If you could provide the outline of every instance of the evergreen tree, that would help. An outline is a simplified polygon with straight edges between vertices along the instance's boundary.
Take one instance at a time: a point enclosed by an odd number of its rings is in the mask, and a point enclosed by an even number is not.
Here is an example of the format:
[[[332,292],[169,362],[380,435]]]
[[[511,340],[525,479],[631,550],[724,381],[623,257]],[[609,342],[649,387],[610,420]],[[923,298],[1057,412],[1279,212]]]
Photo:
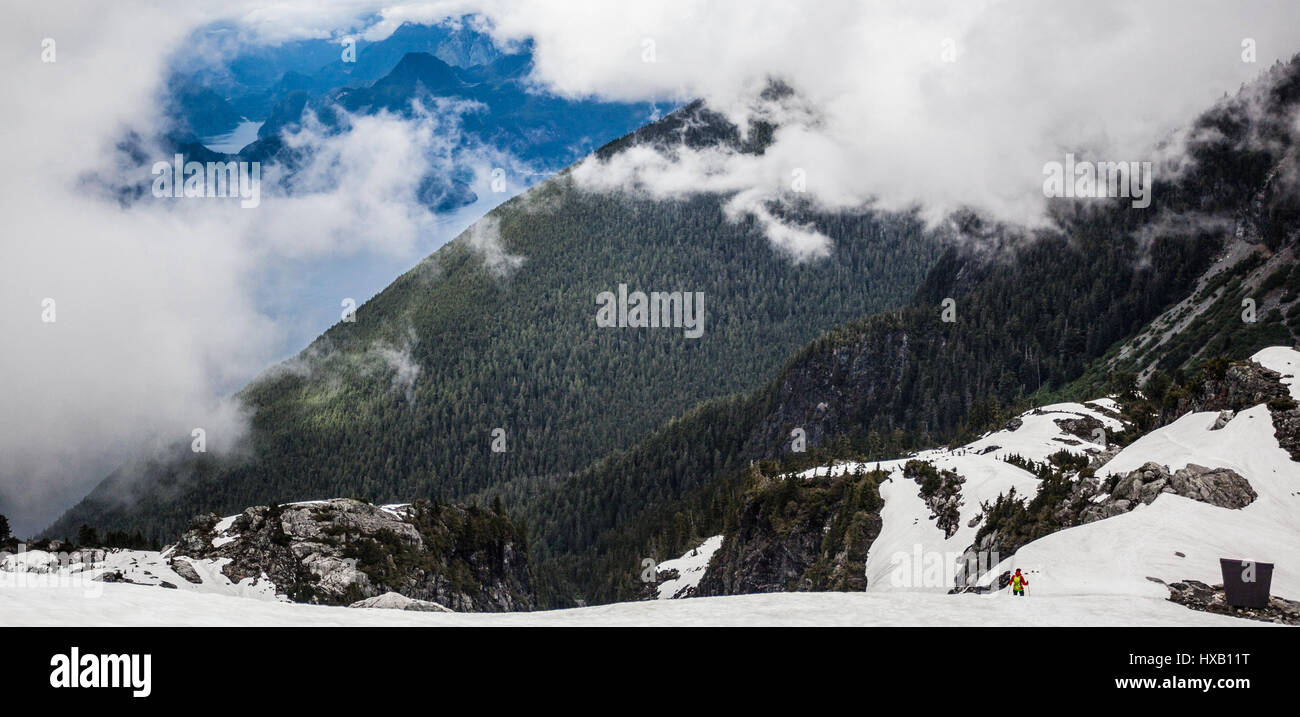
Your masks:
[[[78,530],[77,539],[77,545],[82,548],[95,546],[99,543],[97,531],[88,524],[82,524]]]

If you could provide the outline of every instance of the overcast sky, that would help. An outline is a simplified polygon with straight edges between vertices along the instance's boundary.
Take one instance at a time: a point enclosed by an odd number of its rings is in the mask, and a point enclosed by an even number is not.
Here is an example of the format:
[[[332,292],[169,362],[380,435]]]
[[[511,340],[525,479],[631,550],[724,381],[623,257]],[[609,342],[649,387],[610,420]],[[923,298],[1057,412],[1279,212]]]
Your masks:
[[[921,205],[934,217],[965,203],[1012,222],[1041,222],[1043,165],[1072,150],[1115,161],[1143,160],[1200,110],[1300,48],[1300,2],[896,2],[479,0],[386,6],[368,2],[221,2],[9,3],[0,30],[6,171],[0,176],[0,336],[0,505],[21,534],[36,531],[77,499],[131,452],[159,437],[187,440],[192,426],[205,426],[214,445],[236,437],[243,418],[221,399],[326,326],[302,326],[301,316],[330,317],[344,296],[362,300],[396,275],[487,209],[481,205],[438,221],[413,202],[414,157],[461,161],[438,151],[441,117],[369,119],[343,138],[303,135],[333,161],[320,167],[318,191],[247,210],[226,202],[143,202],[123,210],[78,181],[89,174],[121,172],[109,148],[130,129],[147,135],[161,120],[155,100],[167,61],[189,51],[184,39],[207,22],[229,21],[252,43],[356,34],[379,40],[404,21],[430,22],[477,11],[489,19],[500,44],[535,40],[537,83],[561,94],[633,101],[699,97],[739,120],[759,111],[783,121],[775,145],[761,159],[711,152],[688,154],[672,165],[653,155],[631,155],[614,167],[584,167],[577,176],[594,190],[625,186],[665,197],[700,191],[726,192],[733,215],[760,218],[777,248],[797,260],[818,260],[833,241],[763,216],[763,203],[787,190],[795,168],[804,173],[810,198],[828,207]],[[362,257],[373,275],[304,286],[285,278],[340,257]],[[799,93],[779,107],[755,104],[755,92],[775,76]],[[42,300],[56,300],[56,322],[42,323]],[[43,39],[56,40],[56,62],[42,63]],[[1254,47],[1255,63],[1241,59],[1246,41]]]

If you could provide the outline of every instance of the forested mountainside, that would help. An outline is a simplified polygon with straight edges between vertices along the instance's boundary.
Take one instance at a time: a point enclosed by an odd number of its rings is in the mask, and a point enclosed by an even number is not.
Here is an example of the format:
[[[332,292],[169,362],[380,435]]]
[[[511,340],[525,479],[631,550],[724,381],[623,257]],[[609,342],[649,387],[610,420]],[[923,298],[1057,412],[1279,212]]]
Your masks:
[[[662,427],[633,450],[613,454],[526,502],[541,601],[552,605],[625,599],[638,595],[641,559],[675,556],[722,530],[729,506],[738,502],[751,461],[782,458],[786,469],[837,457],[890,458],[993,428],[1034,397],[1131,390],[1139,376],[1112,365],[1124,342],[1156,330],[1150,323],[1214,285],[1236,320],[1190,321],[1159,346],[1143,345],[1143,359],[1174,373],[1195,367],[1212,357],[1243,358],[1266,345],[1292,345],[1300,331],[1297,284],[1297,148],[1292,120],[1300,97],[1300,63],[1293,59],[1192,122],[1181,173],[1156,180],[1152,207],[1134,212],[1125,201],[1059,200],[1052,206],[1055,228],[1031,232],[958,216],[959,239],[932,270],[908,307],[837,326],[793,356],[774,380],[755,391],[705,404]],[[1160,371],[1144,378],[1156,396],[1184,380]],[[1253,323],[1242,319],[1241,305],[1249,297],[1265,308]],[[792,454],[791,431],[806,434],[808,452]],[[943,300],[954,299],[955,322],[942,321]],[[540,489],[529,485],[510,487],[521,496]],[[1258,282],[1259,266],[1276,267]]]
[[[832,256],[798,264],[773,248],[755,222],[728,220],[717,195],[673,201],[583,191],[563,174],[508,202],[358,309],[355,322],[339,322],[299,356],[257,379],[239,396],[252,415],[246,450],[227,458],[190,452],[188,430],[166,455],[145,455],[118,470],[49,529],[50,535],[74,534],[83,522],[102,530],[143,530],[151,539],[171,540],[196,513],[237,511],[248,505],[338,496],[404,503],[422,497],[452,499],[498,490],[508,482],[553,481],[615,450],[629,448],[653,429],[701,401],[750,390],[775,372],[790,353],[833,325],[905,303],[939,256],[946,231],[927,231],[918,216],[859,212],[827,215],[794,204],[786,209],[793,221],[811,224],[835,241]],[[703,292],[705,329],[699,338],[685,338],[683,329],[615,329],[596,326],[596,296],[624,284],[632,290]],[[641,133],[636,141],[659,141],[683,122],[722,142],[741,133],[697,104]],[[493,452],[494,429],[503,429],[504,452]]]

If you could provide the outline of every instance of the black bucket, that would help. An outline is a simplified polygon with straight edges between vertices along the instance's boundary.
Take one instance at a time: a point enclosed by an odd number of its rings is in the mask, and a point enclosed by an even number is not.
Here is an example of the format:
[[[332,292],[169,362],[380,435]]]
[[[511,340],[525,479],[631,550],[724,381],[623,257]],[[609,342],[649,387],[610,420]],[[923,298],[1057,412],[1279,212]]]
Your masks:
[[[1228,559],[1220,559],[1226,601],[1228,605],[1236,607],[1261,608],[1268,606],[1274,564]],[[1248,580],[1249,574],[1253,570],[1253,580]]]

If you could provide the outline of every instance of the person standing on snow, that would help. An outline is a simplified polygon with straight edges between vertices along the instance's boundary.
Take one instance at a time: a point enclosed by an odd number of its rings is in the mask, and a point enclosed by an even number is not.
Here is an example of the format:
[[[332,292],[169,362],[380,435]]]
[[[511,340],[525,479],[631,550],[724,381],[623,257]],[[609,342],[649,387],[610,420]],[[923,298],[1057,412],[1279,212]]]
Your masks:
[[[1028,582],[1026,578],[1022,575],[1021,570],[1017,568],[1010,580],[1010,584],[1014,595],[1020,596],[1024,596],[1024,589]]]

